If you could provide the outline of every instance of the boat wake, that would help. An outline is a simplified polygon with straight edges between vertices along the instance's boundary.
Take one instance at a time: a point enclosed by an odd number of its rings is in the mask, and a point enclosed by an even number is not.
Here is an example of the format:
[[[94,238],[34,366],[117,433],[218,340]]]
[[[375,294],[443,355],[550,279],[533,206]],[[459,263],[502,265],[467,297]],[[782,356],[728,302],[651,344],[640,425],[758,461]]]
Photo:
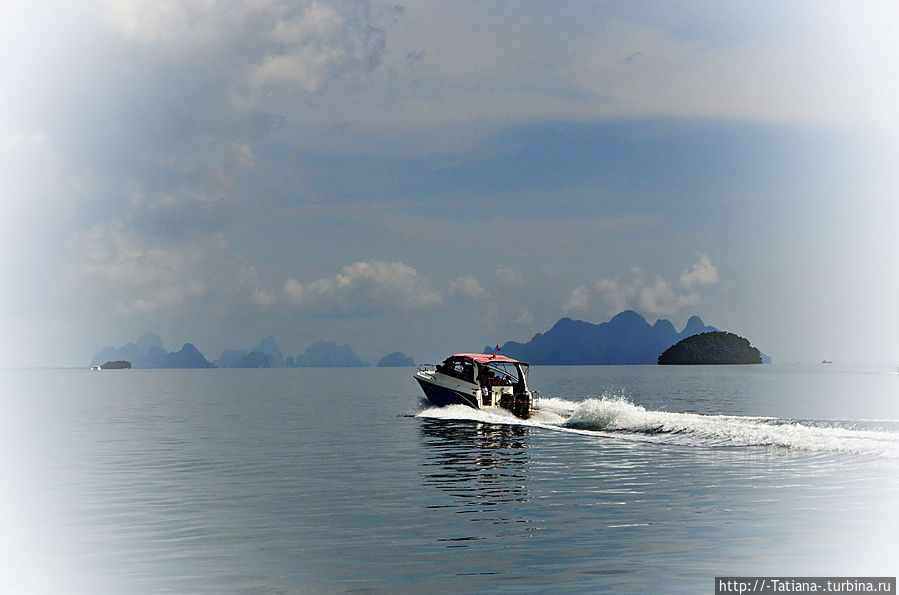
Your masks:
[[[820,453],[847,453],[899,459],[899,424],[892,421],[876,423],[799,420],[775,418],[669,412],[647,409],[624,398],[602,397],[576,402],[558,398],[540,398],[538,410],[526,421],[502,410],[489,412],[458,405],[437,408],[429,407],[417,413],[417,417],[476,421],[484,423],[529,426],[576,433],[688,446],[723,447],[777,447]]]

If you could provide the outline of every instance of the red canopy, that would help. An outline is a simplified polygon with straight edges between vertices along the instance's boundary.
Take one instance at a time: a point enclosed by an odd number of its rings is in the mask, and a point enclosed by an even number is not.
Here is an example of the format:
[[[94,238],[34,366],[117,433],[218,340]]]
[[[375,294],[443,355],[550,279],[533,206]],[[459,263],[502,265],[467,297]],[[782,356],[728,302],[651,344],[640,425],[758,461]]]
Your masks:
[[[492,354],[468,353],[462,353],[458,354],[453,354],[450,358],[455,358],[471,360],[479,364],[500,363],[518,363],[526,365],[528,364],[499,354],[490,355]]]

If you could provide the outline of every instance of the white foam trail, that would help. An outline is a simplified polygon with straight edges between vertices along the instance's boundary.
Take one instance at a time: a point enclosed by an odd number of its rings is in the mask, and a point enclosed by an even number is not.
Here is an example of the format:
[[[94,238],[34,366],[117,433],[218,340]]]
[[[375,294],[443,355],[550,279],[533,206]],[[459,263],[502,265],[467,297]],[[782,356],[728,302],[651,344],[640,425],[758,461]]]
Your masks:
[[[429,408],[417,414],[421,417],[473,420],[485,423],[526,425],[537,427],[685,445],[725,447],[732,446],[774,446],[813,452],[838,452],[899,458],[899,433],[880,431],[851,429],[834,425],[826,427],[777,418],[683,413],[650,410],[621,398],[591,398],[579,403],[558,398],[541,398],[538,409],[529,420],[520,420],[504,410],[483,411],[460,405],[439,408]]]

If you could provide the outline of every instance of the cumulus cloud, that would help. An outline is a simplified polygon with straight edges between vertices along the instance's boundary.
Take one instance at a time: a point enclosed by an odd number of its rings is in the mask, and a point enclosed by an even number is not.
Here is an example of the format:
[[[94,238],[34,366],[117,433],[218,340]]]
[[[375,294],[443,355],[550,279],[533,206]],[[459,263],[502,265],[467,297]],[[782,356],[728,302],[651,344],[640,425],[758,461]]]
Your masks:
[[[536,321],[534,316],[531,312],[524,308],[519,308],[517,316],[512,321],[515,325],[528,327],[533,325]]]
[[[173,279],[185,278],[198,267],[203,258],[203,249],[196,243],[176,248],[153,242],[143,242],[120,221],[98,223],[86,235],[84,245],[86,255],[83,271],[121,286],[146,287]]]
[[[563,311],[567,314],[582,312],[586,310],[589,302],[589,291],[587,287],[583,286],[578,286],[571,291],[563,303],[562,307]]]
[[[187,306],[212,292],[222,301],[245,302],[253,299],[253,288],[257,282],[257,274],[253,267],[231,252],[226,239],[218,233],[191,236],[188,240],[173,242],[143,235],[119,220],[99,223],[76,239],[75,247],[82,265],[70,274],[68,285],[78,292],[91,292],[99,302],[112,304],[120,315],[130,315],[165,311],[176,307]]]
[[[255,304],[262,307],[268,307],[274,305],[277,301],[277,295],[273,292],[266,290],[257,288],[253,293],[250,300]]]
[[[699,255],[699,259],[689,270],[682,272],[680,279],[681,283],[686,287],[691,287],[697,285],[711,285],[717,283],[718,279],[718,273],[716,268],[711,264],[709,256],[704,253]]]
[[[524,286],[524,279],[520,273],[507,267],[499,266],[494,270],[493,277],[504,284],[515,287]]]
[[[280,50],[277,54],[267,56],[252,72],[251,81],[256,87],[269,88],[282,84],[310,93],[318,92],[330,81],[350,71],[366,71],[378,65],[386,43],[384,31],[373,24],[371,7],[367,3],[361,2],[333,5],[314,1],[302,10],[284,12],[269,34],[269,41]]]
[[[185,286],[173,285],[167,285],[153,289],[145,295],[137,297],[130,301],[117,301],[116,310],[121,314],[145,314],[179,306],[187,299],[201,296],[205,291],[203,285],[196,281],[190,281]]]
[[[635,267],[631,268],[629,278],[621,279],[602,278],[594,283],[592,287],[582,286],[575,287],[563,303],[563,311],[567,313],[586,312],[598,299],[599,305],[605,315],[612,315],[628,308],[634,308],[646,314],[657,315],[671,315],[686,307],[698,305],[702,300],[697,288],[704,286],[711,286],[718,282],[718,274],[708,255],[703,253],[698,256],[698,260],[675,281],[667,280],[659,274],[649,278],[642,269]]]
[[[218,2],[207,0],[89,0],[74,4],[48,20],[41,9],[13,0],[23,7],[6,15],[6,25],[0,19],[0,38],[12,38],[10,50],[0,57],[5,68],[18,73],[11,86],[19,113],[0,114],[0,135],[5,117],[24,116],[46,127],[51,138],[65,137],[71,157],[115,176],[145,178],[161,183],[178,176],[210,188],[217,180],[216,166],[227,174],[242,151],[276,135],[279,142],[295,146],[319,145],[326,137],[322,132],[346,126],[345,115],[365,111],[366,78],[379,68],[387,49],[388,36],[403,9],[370,1],[258,0],[251,2]],[[42,38],[55,42],[34,53],[31,38],[19,32],[40,28]],[[324,97],[338,82],[345,86]]]
[[[630,282],[603,278],[598,281],[594,284],[594,288],[601,301],[604,311],[609,314],[613,314],[624,310],[633,305],[633,298],[637,293],[638,289],[643,283],[643,278],[642,271],[636,268],[631,271],[632,278]]]
[[[450,294],[460,294],[475,299],[485,296],[487,292],[481,285],[478,280],[470,276],[466,276],[457,278],[450,283]]]
[[[639,306],[642,311],[656,315],[677,313],[683,307],[696,305],[701,301],[698,293],[683,293],[674,288],[672,284],[660,277],[656,277],[654,282],[639,289]]]
[[[376,259],[365,262],[357,262],[346,266],[335,276],[304,283],[291,279],[285,280],[284,295],[287,303],[300,310],[339,315],[367,315],[379,312],[423,309],[441,304],[443,300],[442,296],[432,289],[430,280],[418,274],[415,268],[399,262],[387,263]]]

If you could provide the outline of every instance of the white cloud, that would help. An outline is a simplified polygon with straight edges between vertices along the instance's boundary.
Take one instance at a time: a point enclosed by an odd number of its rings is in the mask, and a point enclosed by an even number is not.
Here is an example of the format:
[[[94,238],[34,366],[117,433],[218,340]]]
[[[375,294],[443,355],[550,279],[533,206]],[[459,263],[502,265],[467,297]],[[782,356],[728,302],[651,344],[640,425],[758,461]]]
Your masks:
[[[578,286],[572,290],[563,303],[562,308],[564,313],[568,314],[582,312],[586,310],[589,302],[589,295],[587,287],[583,286]]]
[[[513,320],[512,323],[519,326],[529,327],[535,324],[536,321],[534,315],[529,311],[524,308],[520,308],[517,315]]]
[[[550,122],[669,117],[842,125],[897,123],[899,79],[888,75],[899,54],[891,25],[898,15],[894,3],[871,1],[858,11],[848,11],[838,2],[765,6],[774,14],[745,24],[725,11],[682,5],[635,12],[622,3],[544,5],[522,20],[515,5],[410,0],[401,8],[364,0],[349,2],[258,0],[228,4],[209,0],[93,0],[95,10],[78,11],[82,19],[99,17],[100,23],[73,23],[83,31],[106,28],[96,43],[79,47],[78,63],[91,64],[99,56],[123,55],[123,64],[103,62],[120,86],[83,80],[84,87],[102,89],[108,97],[82,97],[91,114],[70,114],[86,122],[102,121],[107,105],[116,106],[119,122],[155,115],[130,108],[141,97],[171,108],[162,120],[213,124],[222,136],[246,136],[254,117],[282,116],[286,132],[278,140],[298,146],[368,152],[454,148],[510,125]],[[39,73],[27,72],[29,80],[63,79],[49,61]],[[76,33],[61,26],[51,36],[62,40]],[[8,53],[17,60],[32,48],[22,46]],[[760,33],[751,36],[743,29],[756,26]],[[408,55],[418,56],[410,69]]]
[[[677,296],[669,283],[660,277],[656,277],[655,283],[642,287],[639,291],[639,305],[642,311],[654,314],[668,314],[673,313],[676,309]]]
[[[826,30],[827,36],[771,34],[762,41],[721,43],[722,33],[703,10],[681,7],[697,24],[687,32],[661,18],[643,18],[611,2],[606,9],[545,6],[534,19],[518,20],[503,4],[405,1],[406,10],[372,1],[341,2],[264,0],[227,4],[204,0],[97,0],[104,23],[140,64],[135,70],[164,77],[156,84],[203,81],[206,87],[185,85],[188,95],[176,104],[188,121],[214,118],[224,135],[246,133],[252,117],[266,114],[283,118],[282,142],[320,149],[375,152],[416,149],[456,150],[483,135],[511,125],[544,121],[574,121],[657,117],[720,118],[731,120],[841,123],[857,119],[894,118],[897,83],[884,75],[896,54],[892,31],[875,18],[858,18],[858,41],[850,30],[829,30],[828,16],[839,10],[829,5],[805,15],[803,9],[783,10],[783,20]],[[874,5],[868,13],[884,14],[883,23],[893,22],[888,5]],[[126,80],[154,92],[151,82],[131,73]],[[715,23],[739,30],[741,23],[718,19]],[[114,104],[126,103],[131,98],[120,95]],[[419,56],[410,69],[408,55]]]
[[[697,286],[711,286],[718,282],[718,274],[708,255],[703,253],[698,256],[698,260],[690,269],[683,272],[677,281],[670,281],[658,274],[650,280],[640,268],[632,267],[629,279],[615,279],[603,278],[594,283],[591,287],[579,286],[574,289],[562,305],[564,313],[589,310],[595,296],[604,315],[612,315],[629,308],[637,309],[648,315],[668,315],[673,314],[686,307],[698,305],[701,301],[701,297],[697,290]]]
[[[119,220],[99,223],[76,239],[76,250],[82,265],[70,274],[67,285],[76,292],[90,294],[99,306],[112,303],[119,314],[126,316],[164,311],[189,305],[212,293],[223,302],[244,303],[259,298],[252,292],[258,278],[255,269],[230,251],[227,241],[220,233],[194,234],[187,238],[174,241],[164,241],[144,235]]]
[[[405,173],[430,164],[435,150],[463,151],[477,145],[477,156],[449,157],[447,170],[534,137],[499,135],[480,146],[477,141],[507,127],[644,118],[705,120],[848,126],[850,133],[869,121],[887,128],[897,120],[896,3],[864,0],[859,11],[831,1],[794,4],[764,3],[764,9],[657,3],[635,9],[623,2],[535,4],[524,16],[515,4],[408,0],[405,13],[372,1],[64,0],[49,10],[38,2],[0,1],[0,59],[7,81],[0,118],[0,269],[15,300],[0,297],[0,316],[27,303],[35,311],[65,311],[70,304],[95,304],[103,316],[79,318],[86,325],[101,326],[110,310],[140,320],[145,314],[237,303],[272,307],[291,295],[297,308],[328,313],[429,308],[448,298],[449,290],[475,297],[483,293],[513,310],[522,300],[541,324],[564,307],[614,313],[630,306],[660,313],[698,303],[717,282],[718,272],[706,255],[661,269],[604,279],[537,286],[538,269],[521,263],[554,260],[561,270],[589,254],[615,254],[596,247],[608,228],[591,220],[528,220],[534,210],[509,207],[510,216],[488,221],[431,217],[437,196],[399,208],[383,206],[403,244],[453,254],[458,245],[492,248],[523,271],[478,269],[471,282],[441,278],[432,283],[410,267],[357,262],[363,269],[272,286],[287,274],[273,270],[304,258],[308,246],[326,246],[339,264],[355,261],[358,244],[347,248],[330,226],[320,235],[276,210],[319,193],[321,206],[368,214],[390,193],[367,189],[373,168],[343,168],[347,175],[331,184],[315,166],[323,151],[415,155]],[[889,217],[879,217],[883,234],[861,234],[859,261],[882,266],[896,250]],[[525,193],[551,205],[549,194],[572,198],[582,181],[578,175],[543,194]],[[383,248],[381,231],[352,224],[339,229],[372,241],[371,255]],[[55,291],[65,270],[84,290],[73,297]],[[266,283],[232,246],[242,246],[265,268]],[[486,174],[470,183],[471,192],[494,193]],[[626,224],[642,239],[652,234],[644,218]],[[895,177],[883,184],[883,205],[893,205]],[[497,205],[520,190],[496,187]],[[535,238],[547,238],[535,259]],[[447,187],[447,198],[467,191]],[[722,177],[723,193],[734,188]]]
[[[693,264],[690,270],[682,272],[680,279],[681,283],[686,287],[691,287],[695,285],[711,285],[717,283],[718,279],[718,273],[716,268],[711,264],[709,256],[703,253],[699,255],[699,261]]]
[[[450,284],[450,294],[454,294],[459,293],[470,298],[476,299],[484,296],[488,293],[474,277],[467,276],[455,279]]]
[[[524,280],[521,274],[514,270],[499,265],[494,271],[494,278],[507,285],[515,287],[525,286]]]
[[[250,300],[255,304],[262,307],[268,307],[274,305],[277,301],[277,295],[273,292],[257,288],[253,293]]]
[[[670,283],[657,276],[653,284],[642,287],[639,291],[639,306],[643,312],[655,315],[665,315],[674,314],[684,307],[697,305],[700,301],[699,295],[695,293],[683,293],[675,290]]]
[[[388,263],[376,259],[366,262],[357,262],[343,267],[340,273],[333,277],[319,279],[305,284],[293,279],[286,279],[283,293],[289,305],[301,310],[347,315],[362,315],[385,311],[397,311],[421,309],[441,304],[444,298],[431,288],[431,282],[418,274],[415,268],[398,262]]]
[[[595,289],[599,296],[604,311],[608,314],[614,314],[624,310],[632,305],[632,301],[637,292],[637,286],[641,284],[637,279],[642,278],[642,273],[637,270],[636,279],[629,283],[617,280],[605,279],[601,279],[595,283]]]
[[[116,301],[116,311],[123,315],[145,314],[176,307],[182,305],[186,299],[202,296],[206,290],[200,282],[192,281],[183,286],[173,285],[167,285],[150,290],[147,294],[129,301]]]
[[[204,258],[204,249],[197,243],[175,247],[159,243],[142,241],[120,221],[96,224],[84,237],[85,261],[83,267],[83,273],[103,279],[117,286],[138,288],[163,284],[173,279],[184,279],[198,269]]]
[[[701,6],[654,7],[654,11],[629,11],[612,2],[592,11],[551,7],[542,18],[505,29],[489,26],[507,16],[496,6],[480,5],[464,10],[438,2],[425,12],[411,2],[404,25],[415,28],[415,33],[399,28],[425,57],[415,65],[419,87],[440,88],[428,106],[420,95],[406,99],[421,111],[431,108],[435,119],[477,122],[546,119],[562,120],[665,117],[711,117],[732,120],[842,124],[898,122],[888,100],[899,98],[899,83],[885,75],[899,55],[898,44],[890,26],[899,15],[894,4],[874,1],[857,11],[847,11],[838,2],[765,6],[743,23],[736,10],[731,18]],[[466,23],[466,27],[440,28],[450,18]],[[689,30],[679,25],[686,20],[693,23]],[[759,32],[746,30],[759,25]]]
[[[250,78],[254,86],[264,89],[285,85],[307,93],[315,93],[323,89],[327,83],[350,71],[365,71],[377,65],[384,48],[385,39],[384,32],[372,24],[371,10],[366,2],[342,5],[313,2],[302,10],[281,12],[279,20],[269,35],[269,40],[277,44],[279,52],[268,56],[253,71]]]

